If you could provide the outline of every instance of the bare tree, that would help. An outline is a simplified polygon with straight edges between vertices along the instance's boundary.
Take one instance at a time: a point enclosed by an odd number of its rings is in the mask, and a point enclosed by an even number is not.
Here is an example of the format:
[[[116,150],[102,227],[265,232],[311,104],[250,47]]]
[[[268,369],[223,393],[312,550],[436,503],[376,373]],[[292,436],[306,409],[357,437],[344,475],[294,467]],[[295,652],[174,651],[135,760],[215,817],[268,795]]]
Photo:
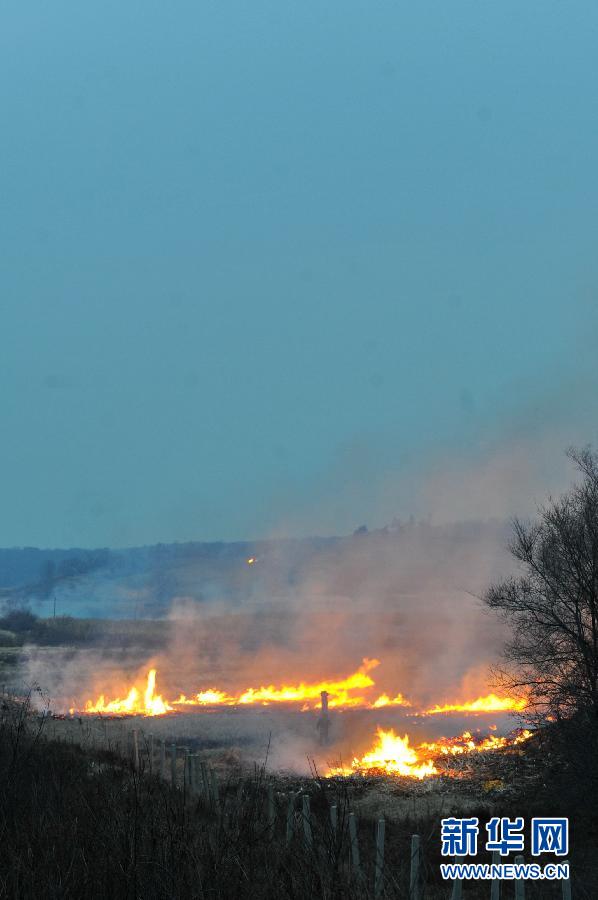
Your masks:
[[[515,692],[528,696],[529,718],[539,723],[552,720],[561,721],[581,712],[598,726],[598,456],[589,449],[568,451],[582,476],[569,491],[557,499],[552,498],[538,510],[538,519],[533,524],[515,520],[511,552],[520,565],[521,573],[491,587],[483,598],[487,605],[500,612],[511,627],[511,637],[505,648],[506,670],[500,672],[502,683]]]

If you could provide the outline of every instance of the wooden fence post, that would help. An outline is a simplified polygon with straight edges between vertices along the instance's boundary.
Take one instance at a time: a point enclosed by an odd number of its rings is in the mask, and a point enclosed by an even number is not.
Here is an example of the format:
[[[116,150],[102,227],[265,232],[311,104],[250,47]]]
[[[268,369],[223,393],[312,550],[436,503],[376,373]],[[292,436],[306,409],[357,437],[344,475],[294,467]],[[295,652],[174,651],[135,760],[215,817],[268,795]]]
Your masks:
[[[292,792],[289,796],[286,819],[286,841],[287,847],[291,843],[294,831],[294,816],[295,800],[294,795]]]
[[[196,753],[195,760],[195,777],[196,789],[198,796],[201,796],[203,792],[203,782],[201,768],[201,764],[200,755]]]
[[[188,748],[183,748],[183,790],[186,792],[190,790],[190,752]]]
[[[456,877],[453,881],[452,891],[451,896],[451,900],[462,900],[462,879]],[[454,856],[454,863],[457,864],[465,857]]]
[[[491,889],[490,900],[500,900],[500,881],[497,877],[491,880]],[[500,864],[500,855],[498,851],[493,851],[492,858],[492,865],[496,865]]]
[[[333,804],[330,808],[330,821],[333,839],[336,840],[338,825],[338,812],[337,805]]]
[[[339,848],[338,833],[338,809],[336,804],[332,804],[329,811],[330,819],[331,838],[330,842],[329,853],[330,860],[333,864],[337,858]]]
[[[360,859],[356,821],[354,813],[350,812],[348,818],[350,842],[351,861],[353,870],[356,875],[360,875]]]
[[[205,802],[209,804],[211,796],[211,787],[209,778],[209,774],[207,764],[204,760],[201,763],[201,771],[203,786],[203,791]]]
[[[515,881],[515,900],[525,900],[525,883],[524,879],[520,878]],[[514,858],[515,865],[524,865],[524,857],[520,855]]]
[[[177,749],[176,744],[171,744],[171,783],[172,787],[176,787],[177,783],[176,761],[177,759]]]
[[[276,818],[276,810],[273,785],[270,783],[267,789],[267,809],[268,825],[272,836],[275,828]]]
[[[304,838],[307,846],[311,849],[313,842],[310,808],[310,799],[308,795],[304,793],[302,800],[302,808],[303,830]]]
[[[166,744],[164,740],[160,740],[159,757],[159,774],[161,779],[165,781],[166,775]]]
[[[148,737],[148,752],[149,772],[151,776],[153,773],[154,747],[154,734],[149,732]]]
[[[190,753],[188,758],[189,770],[189,786],[191,794],[196,795],[198,792],[198,787],[196,773],[196,763],[197,755]]]
[[[409,896],[411,900],[420,900],[420,835],[412,835],[411,842],[410,878]]]
[[[236,801],[236,807],[239,812],[243,804],[244,788],[242,779],[238,784],[237,788]]]
[[[570,877],[562,880],[562,896],[563,900],[571,900],[572,896],[571,885]],[[565,865],[569,865],[568,860],[564,860],[562,864]]]
[[[133,741],[133,767],[135,771],[138,771],[140,766],[139,751],[139,746],[138,729],[133,729],[132,733]]]
[[[219,806],[219,792],[218,777],[216,771],[212,769],[211,778],[212,798],[214,806],[217,810]]]
[[[380,818],[377,823],[376,834],[375,878],[374,883],[374,896],[377,900],[382,896],[384,888],[384,853],[385,831],[385,822],[384,818]]]

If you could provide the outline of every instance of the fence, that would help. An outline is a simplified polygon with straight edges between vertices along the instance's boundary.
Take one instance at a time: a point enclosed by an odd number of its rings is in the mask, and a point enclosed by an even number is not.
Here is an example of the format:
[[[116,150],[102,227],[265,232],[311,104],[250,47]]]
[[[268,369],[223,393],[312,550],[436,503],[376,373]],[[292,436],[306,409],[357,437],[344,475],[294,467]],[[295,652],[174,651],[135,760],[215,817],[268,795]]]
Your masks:
[[[328,840],[324,839],[325,831],[321,829],[316,833],[313,824],[310,795],[302,791],[292,794],[275,795],[273,783],[265,785],[265,817],[272,834],[282,819],[280,809],[284,810],[284,831],[286,844],[290,845],[294,839],[301,839],[304,847],[322,857],[327,855],[333,864],[338,864],[337,854],[343,843],[339,840],[340,829],[338,805],[332,803],[329,808]],[[167,748],[170,755],[170,782],[173,788],[187,790],[193,795],[199,796],[218,815],[225,814],[220,800],[219,781],[216,771],[188,748],[172,744]],[[375,900],[381,900],[385,893],[385,845],[386,823],[382,816],[376,822],[373,853],[374,860],[373,893]],[[409,874],[409,900],[422,900],[424,885],[422,875],[422,845],[420,835],[414,834],[411,839]],[[354,812],[349,812],[347,818],[349,864],[356,878],[364,879],[356,818]],[[507,884],[494,878],[489,885],[489,900],[508,900]],[[142,765],[139,732],[134,728],[131,740],[132,764],[138,771]],[[149,773],[154,771],[155,741],[150,733],[144,741],[145,760]],[[167,743],[162,740],[158,742],[158,776],[166,780]],[[508,885],[508,890],[515,900],[525,900],[525,880],[519,879]],[[463,900],[463,881],[457,879],[451,884],[450,900]],[[571,900],[572,894],[570,878],[561,882],[563,900]],[[242,784],[235,798],[237,806],[243,802]],[[522,855],[514,858],[516,865],[525,863]],[[178,771],[177,760],[182,760],[182,772]],[[492,863],[497,864],[500,858],[494,853]],[[462,858],[454,857],[454,863],[463,862]]]
[[[357,818],[353,811],[340,809],[336,802],[327,808],[327,821],[322,824],[312,812],[310,795],[303,790],[292,792],[276,792],[273,782],[264,781],[260,786],[265,838],[281,840],[288,848],[297,847],[331,866],[347,866],[354,880],[363,884],[366,894],[380,900],[388,895],[389,884],[392,880],[385,859],[386,823],[383,817],[377,820],[371,845],[365,846],[359,832]],[[105,749],[120,755],[141,775],[156,776],[176,790],[198,799],[211,811],[220,827],[225,824],[227,817],[235,816],[248,800],[243,782],[239,782],[235,793],[232,797],[227,785],[221,785],[217,772],[202,755],[189,747],[156,739],[153,733],[144,733],[139,728],[128,729],[123,721],[114,722],[114,733],[110,734],[105,720],[70,719],[66,731],[47,716],[45,737],[79,744],[90,749]],[[411,838],[408,866],[408,900],[423,900],[425,884],[422,840],[415,833]],[[488,884],[489,900],[525,900],[526,882],[522,879],[512,882],[502,882],[496,879]],[[446,886],[452,900],[461,900],[468,890],[460,879]],[[572,886],[569,879],[561,881],[562,900],[572,900]],[[367,871],[363,863],[364,855],[374,862]],[[523,857],[517,856],[513,862],[523,864]],[[455,857],[455,863],[464,861]],[[499,862],[495,854],[493,862]]]

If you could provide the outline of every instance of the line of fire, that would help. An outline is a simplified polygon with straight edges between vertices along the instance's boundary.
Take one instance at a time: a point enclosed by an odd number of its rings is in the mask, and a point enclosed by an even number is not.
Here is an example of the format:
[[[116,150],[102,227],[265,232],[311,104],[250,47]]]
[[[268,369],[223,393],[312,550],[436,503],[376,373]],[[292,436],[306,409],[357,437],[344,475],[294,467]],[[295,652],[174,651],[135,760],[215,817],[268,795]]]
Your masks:
[[[376,659],[364,659],[360,667],[345,678],[320,682],[249,687],[238,693],[232,694],[212,686],[189,695],[167,698],[158,692],[156,668],[150,668],[144,682],[129,686],[122,697],[110,697],[103,693],[69,709],[69,716],[120,718],[136,717],[151,718],[183,715],[192,711],[216,711],[220,708],[280,707],[302,713],[316,713],[314,740],[322,749],[333,743],[334,717],[351,710],[378,710],[400,707],[411,717],[430,717],[458,713],[475,719],[497,713],[519,713],[525,709],[525,699],[498,696],[494,693],[457,703],[436,704],[428,708],[418,710],[400,691],[393,696],[377,692],[373,672],[381,663]],[[517,747],[531,737],[532,730],[517,727],[509,733],[498,735],[494,723],[481,728],[476,720],[475,726],[458,734],[415,743],[408,733],[397,734],[394,728],[377,727],[370,748],[347,764],[326,763],[325,772],[333,777],[362,772],[422,779],[443,773],[453,774],[448,762],[453,757]]]

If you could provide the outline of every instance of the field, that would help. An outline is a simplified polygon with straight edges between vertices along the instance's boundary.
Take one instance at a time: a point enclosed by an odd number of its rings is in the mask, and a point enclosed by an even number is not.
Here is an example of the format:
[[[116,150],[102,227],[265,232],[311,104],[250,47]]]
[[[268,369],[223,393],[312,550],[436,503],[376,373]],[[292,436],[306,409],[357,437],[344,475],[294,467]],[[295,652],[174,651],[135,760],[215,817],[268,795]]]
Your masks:
[[[441,774],[420,780],[375,772],[336,776],[328,773],[367,749],[377,726],[409,734],[413,743],[495,725],[499,734],[515,724],[510,716],[460,714],[420,717],[402,709],[361,709],[332,711],[330,741],[324,748],[318,741],[317,712],[281,707],[225,707],[152,717],[67,715],[41,684],[26,697],[31,658],[50,674],[68,663],[71,654],[92,664],[114,665],[125,656],[131,671],[165,640],[163,622],[35,621],[36,633],[4,629],[0,681],[6,686],[0,733],[3,832],[1,896],[192,898],[409,897],[413,834],[420,838],[420,899],[448,898],[451,889],[439,880],[440,818],[451,815],[478,816],[482,824],[492,815],[553,815],[571,808],[578,810],[572,855],[574,898],[592,898],[597,866],[592,852],[595,824],[591,793],[558,752],[538,738],[508,750],[455,758]],[[538,885],[526,884],[527,898],[560,898],[560,885]],[[385,821],[383,869],[375,847],[379,820]],[[490,887],[467,885],[466,897],[488,897]],[[358,869],[352,853],[351,818],[355,824],[360,860]],[[310,836],[305,832],[305,802],[309,803]],[[331,808],[336,807],[337,828],[332,827]],[[175,747],[174,787],[171,753]]]
[[[486,820],[499,803],[501,815],[535,811],[529,786],[539,787],[534,751],[482,763],[481,771],[460,779],[440,778],[422,782],[396,777],[321,778],[313,769],[309,776],[257,764],[236,740],[215,740],[207,736],[220,726],[224,731],[236,716],[181,716],[151,722],[151,738],[147,720],[54,719],[8,699],[3,704],[0,738],[3,839],[1,849],[4,896],[240,898],[408,896],[412,834],[421,836],[421,898],[448,898],[449,889],[439,881],[439,814],[464,813]],[[158,734],[177,741],[176,788],[171,785],[170,756],[162,772]],[[376,876],[375,827],[382,815],[386,822],[383,877],[375,892]],[[187,750],[197,754],[211,776],[207,791],[185,764]],[[578,846],[574,897],[593,897],[584,885],[582,846]],[[360,855],[359,870],[353,862],[349,824],[351,812],[355,817]],[[560,886],[538,888],[528,884],[526,897],[559,898]],[[509,780],[509,789],[484,791],[483,784],[493,772]],[[309,838],[304,828],[304,798],[309,798]],[[487,896],[488,890],[468,886],[467,897]],[[137,732],[138,759],[133,756],[133,730]],[[336,806],[337,824],[333,829],[330,809]],[[264,720],[258,714],[253,724],[258,732]],[[542,809],[547,797],[537,797],[537,808]]]

